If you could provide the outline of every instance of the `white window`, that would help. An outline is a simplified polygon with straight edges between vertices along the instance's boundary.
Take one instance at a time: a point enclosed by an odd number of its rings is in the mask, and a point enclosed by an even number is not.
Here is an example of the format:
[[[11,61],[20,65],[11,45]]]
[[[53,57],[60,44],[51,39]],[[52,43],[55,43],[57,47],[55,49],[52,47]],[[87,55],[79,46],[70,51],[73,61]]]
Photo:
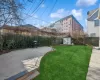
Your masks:
[[[96,33],[92,33],[91,32],[90,37],[96,37]]]

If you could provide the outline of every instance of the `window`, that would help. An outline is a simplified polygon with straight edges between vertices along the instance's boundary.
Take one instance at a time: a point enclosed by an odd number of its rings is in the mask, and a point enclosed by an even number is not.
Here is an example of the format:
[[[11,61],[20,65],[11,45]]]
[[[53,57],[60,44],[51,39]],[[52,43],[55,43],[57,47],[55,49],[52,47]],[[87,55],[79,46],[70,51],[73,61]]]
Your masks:
[[[91,32],[90,37],[96,37],[96,33],[92,33]]]
[[[69,25],[71,25],[71,19],[69,22]]]
[[[95,23],[94,22],[95,26],[100,26],[100,21],[99,23],[100,20],[96,20],[94,21]]]

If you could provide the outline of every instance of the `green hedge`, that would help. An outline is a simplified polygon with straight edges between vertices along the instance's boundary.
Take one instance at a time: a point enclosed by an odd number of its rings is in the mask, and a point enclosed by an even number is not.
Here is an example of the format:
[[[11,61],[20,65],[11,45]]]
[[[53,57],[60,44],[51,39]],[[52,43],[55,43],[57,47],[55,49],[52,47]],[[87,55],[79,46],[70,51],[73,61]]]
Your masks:
[[[0,36],[0,50],[13,49],[29,48],[31,48],[35,47],[34,41],[36,40],[38,42],[37,46],[49,46],[55,44],[61,44],[62,43],[62,39],[60,38],[56,38],[52,37],[50,38],[46,37],[34,36],[29,37],[31,36],[14,35],[10,34],[8,34]]]

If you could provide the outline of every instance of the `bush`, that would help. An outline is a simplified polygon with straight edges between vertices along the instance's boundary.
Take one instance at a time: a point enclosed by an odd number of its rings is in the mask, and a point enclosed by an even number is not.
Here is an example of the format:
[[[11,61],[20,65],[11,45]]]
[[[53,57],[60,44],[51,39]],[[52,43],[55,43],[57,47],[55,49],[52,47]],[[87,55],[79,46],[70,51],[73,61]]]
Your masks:
[[[79,39],[72,38],[72,43],[74,43],[76,45],[84,45],[84,38],[77,38]]]
[[[4,41],[1,35],[0,36],[0,51],[3,50],[3,41]]]
[[[51,37],[52,38],[37,36],[27,36],[17,35],[13,34],[15,35],[9,34],[4,35],[0,36],[1,37],[0,40],[0,50],[14,49],[28,48],[32,48],[35,47],[34,41],[37,41],[37,46],[49,46],[53,44],[60,44],[62,40],[61,38],[57,38]]]

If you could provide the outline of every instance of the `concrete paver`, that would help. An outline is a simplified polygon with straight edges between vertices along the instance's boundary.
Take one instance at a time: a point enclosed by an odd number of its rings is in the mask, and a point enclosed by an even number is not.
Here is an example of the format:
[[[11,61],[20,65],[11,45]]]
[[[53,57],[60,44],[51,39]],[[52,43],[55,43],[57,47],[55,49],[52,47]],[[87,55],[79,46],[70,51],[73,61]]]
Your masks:
[[[93,49],[91,57],[89,66],[86,80],[100,80],[100,50]]]

